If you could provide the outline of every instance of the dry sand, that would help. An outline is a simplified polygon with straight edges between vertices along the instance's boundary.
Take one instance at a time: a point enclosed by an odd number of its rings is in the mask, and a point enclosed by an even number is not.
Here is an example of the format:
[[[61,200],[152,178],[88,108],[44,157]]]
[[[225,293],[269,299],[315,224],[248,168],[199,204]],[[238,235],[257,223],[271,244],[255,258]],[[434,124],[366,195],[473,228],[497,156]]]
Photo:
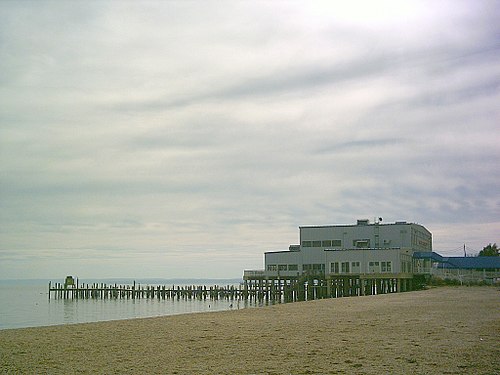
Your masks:
[[[121,374],[408,374],[500,374],[500,291],[494,287],[441,287],[422,291],[386,295],[320,300],[277,305],[263,308],[118,321],[0,331],[0,373]]]

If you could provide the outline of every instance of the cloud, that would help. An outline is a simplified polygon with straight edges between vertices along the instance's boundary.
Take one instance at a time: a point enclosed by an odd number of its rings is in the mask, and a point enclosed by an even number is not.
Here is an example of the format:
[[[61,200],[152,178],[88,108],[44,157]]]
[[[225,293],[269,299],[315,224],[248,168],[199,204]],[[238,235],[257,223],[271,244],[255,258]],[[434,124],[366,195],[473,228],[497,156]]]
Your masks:
[[[189,3],[103,4],[44,2],[6,3],[0,18],[0,186],[0,258],[0,272],[4,277],[57,275],[76,266],[81,276],[238,277],[244,268],[260,267],[264,251],[285,249],[297,241],[298,225],[355,222],[356,218],[382,216],[385,222],[404,220],[420,222],[434,233],[435,248],[455,248],[470,237],[460,229],[469,224],[474,226],[474,246],[500,241],[494,229],[500,208],[498,163],[499,74],[498,9],[494,2],[441,2],[437,8],[419,2],[393,3],[374,12],[358,12],[338,4],[241,3],[195,4]]]

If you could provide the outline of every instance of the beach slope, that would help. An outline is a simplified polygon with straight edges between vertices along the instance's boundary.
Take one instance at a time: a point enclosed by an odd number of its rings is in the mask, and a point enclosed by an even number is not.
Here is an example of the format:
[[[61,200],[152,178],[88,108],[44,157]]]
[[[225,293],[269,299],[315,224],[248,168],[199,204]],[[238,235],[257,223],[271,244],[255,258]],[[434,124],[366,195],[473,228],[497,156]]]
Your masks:
[[[103,374],[471,374],[500,374],[500,291],[494,287],[440,287],[422,291],[383,295],[320,300],[277,305],[269,307],[130,320],[8,330],[0,331],[0,373]]]

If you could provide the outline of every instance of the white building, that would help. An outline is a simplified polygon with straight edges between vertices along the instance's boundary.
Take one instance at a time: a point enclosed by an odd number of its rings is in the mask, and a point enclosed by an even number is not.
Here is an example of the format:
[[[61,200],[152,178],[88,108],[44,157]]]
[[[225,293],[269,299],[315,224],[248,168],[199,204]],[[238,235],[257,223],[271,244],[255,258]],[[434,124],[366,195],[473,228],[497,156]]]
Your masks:
[[[256,271],[245,271],[244,277],[250,279],[257,277],[297,277],[304,274],[323,275],[365,275],[380,276],[399,275],[396,277],[407,277],[424,269],[429,266],[423,264],[427,260],[413,260],[413,252],[432,252],[432,235],[426,228],[418,224],[401,221],[389,224],[382,223],[381,219],[373,223],[368,220],[358,220],[357,224],[349,225],[300,226],[300,244],[290,246],[288,251],[265,252],[265,269]]]

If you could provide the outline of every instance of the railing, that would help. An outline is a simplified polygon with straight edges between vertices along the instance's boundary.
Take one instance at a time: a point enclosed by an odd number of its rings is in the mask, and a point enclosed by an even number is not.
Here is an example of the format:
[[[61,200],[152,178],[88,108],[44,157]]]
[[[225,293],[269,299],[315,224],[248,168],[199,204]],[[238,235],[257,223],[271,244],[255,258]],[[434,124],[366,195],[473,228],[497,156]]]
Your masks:
[[[288,271],[282,270],[244,270],[244,278],[248,279],[251,278],[278,278],[282,277],[286,278],[293,277],[297,277],[301,275],[320,275],[324,276],[324,272],[300,272],[296,270],[286,270]]]
[[[434,268],[431,271],[431,275],[437,277],[442,278],[455,279],[463,281],[468,280],[472,281],[481,280],[491,280],[500,279],[500,271],[473,270],[458,269]]]
[[[261,277],[265,276],[265,270],[244,270],[244,277]]]

